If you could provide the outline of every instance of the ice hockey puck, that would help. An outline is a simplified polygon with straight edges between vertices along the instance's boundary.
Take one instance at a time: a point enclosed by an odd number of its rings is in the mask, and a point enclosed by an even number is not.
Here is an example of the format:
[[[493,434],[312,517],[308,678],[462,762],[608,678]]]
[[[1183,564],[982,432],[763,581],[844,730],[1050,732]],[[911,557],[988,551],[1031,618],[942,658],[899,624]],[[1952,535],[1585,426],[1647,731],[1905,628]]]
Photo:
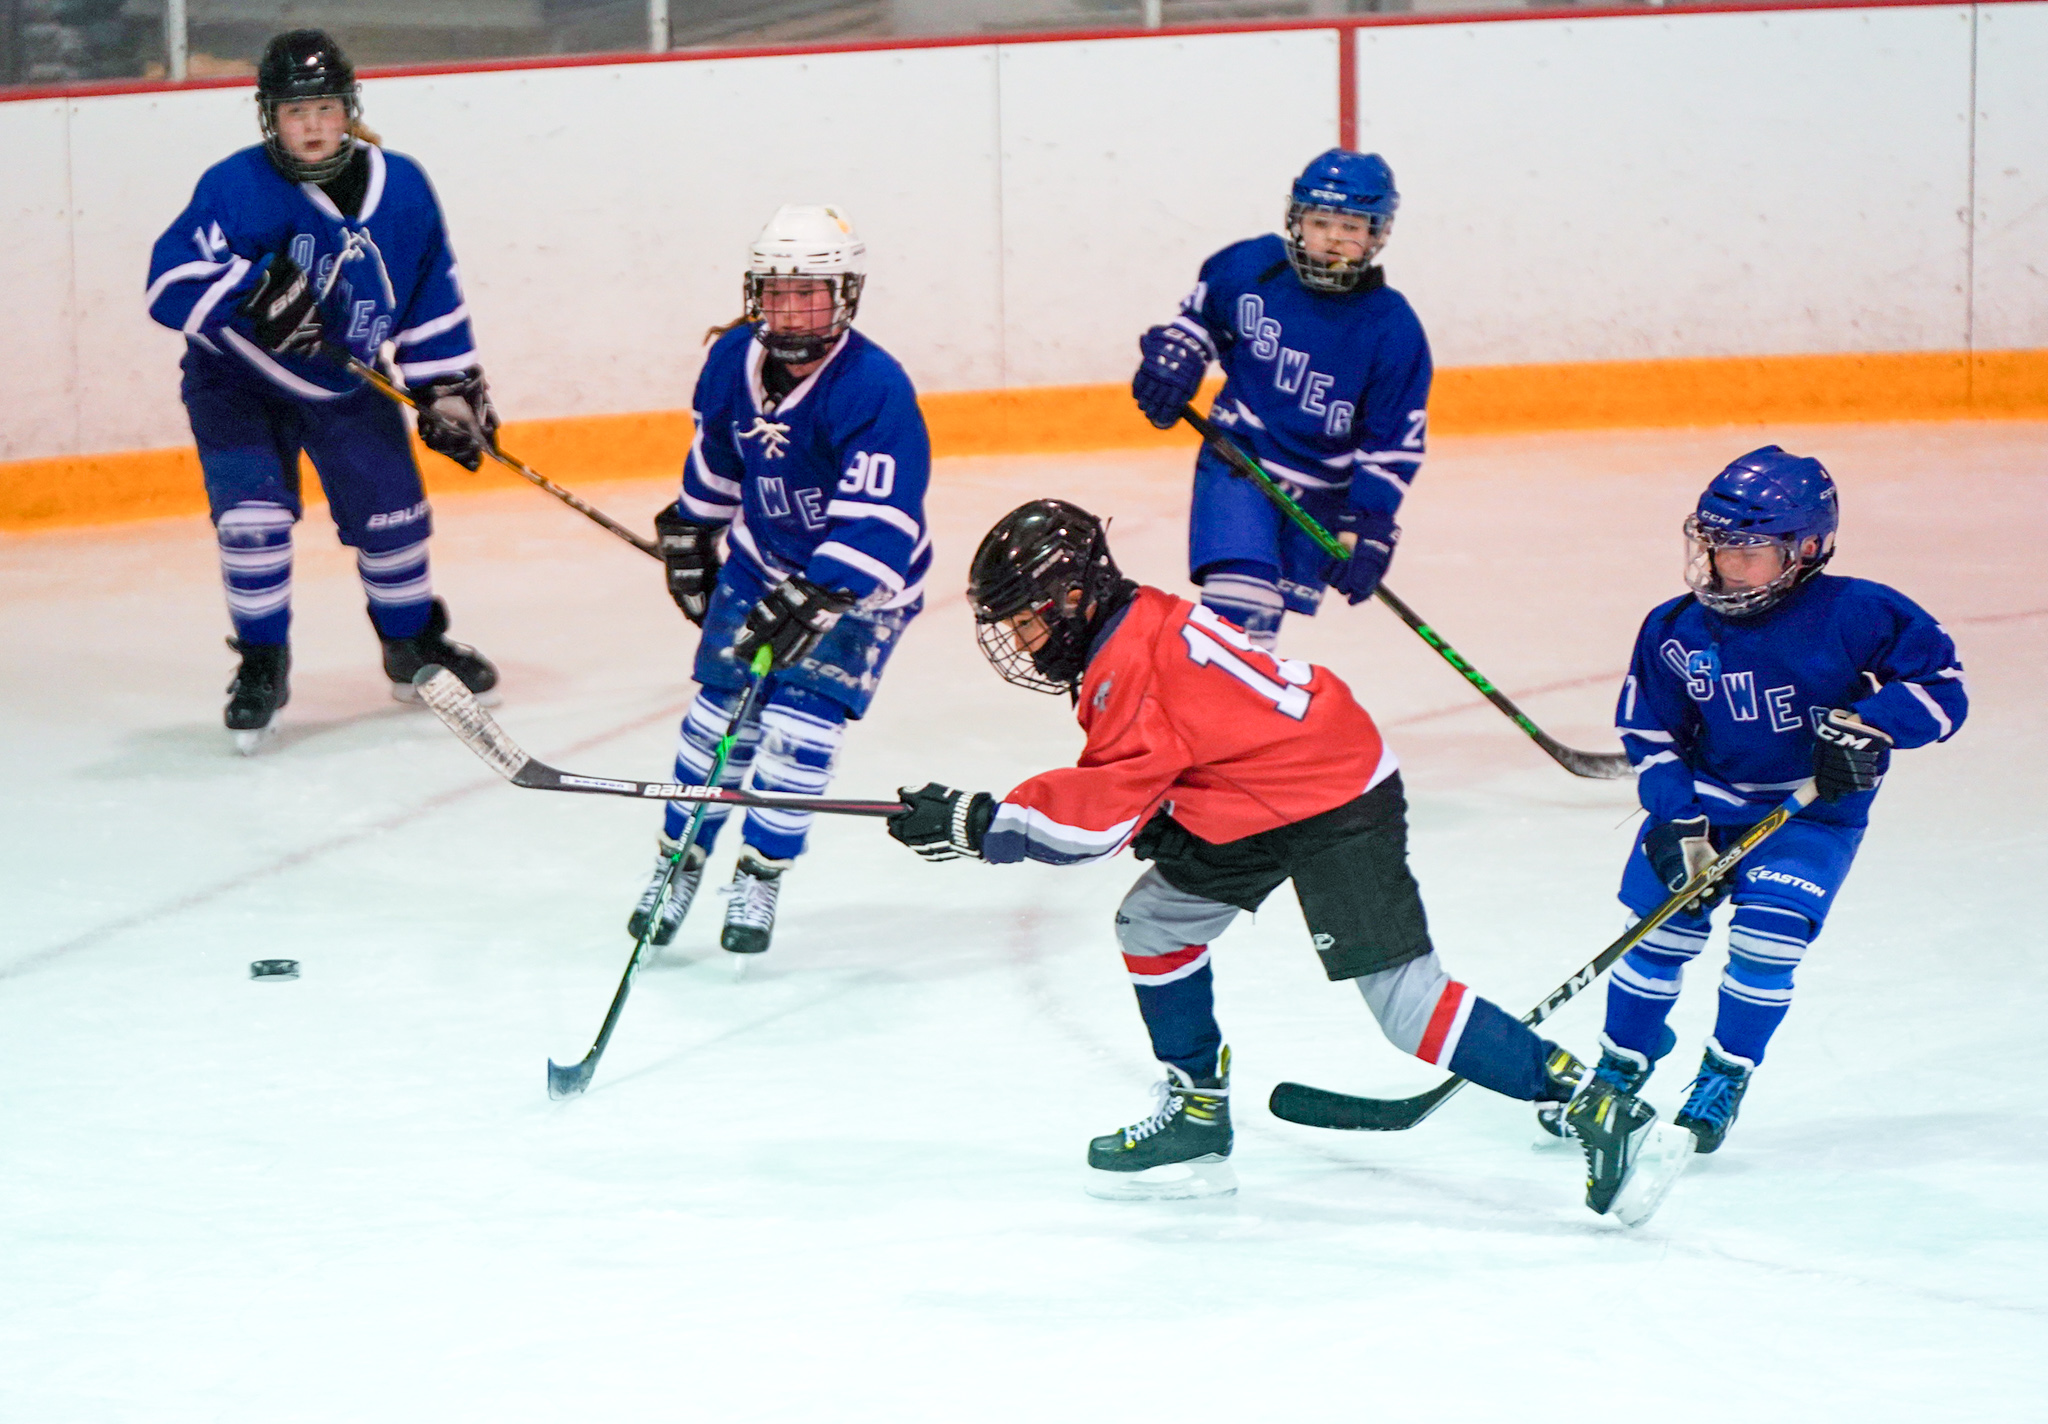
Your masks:
[[[276,980],[297,979],[300,975],[299,961],[287,959],[267,959],[255,961],[250,964],[250,974],[252,979],[261,980]]]

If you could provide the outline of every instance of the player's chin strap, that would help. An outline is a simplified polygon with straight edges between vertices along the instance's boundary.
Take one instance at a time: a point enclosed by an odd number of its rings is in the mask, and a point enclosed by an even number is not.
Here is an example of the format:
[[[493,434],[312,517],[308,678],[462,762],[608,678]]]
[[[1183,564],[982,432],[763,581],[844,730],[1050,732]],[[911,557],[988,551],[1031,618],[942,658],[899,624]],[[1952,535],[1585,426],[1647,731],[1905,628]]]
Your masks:
[[[1633,769],[1625,754],[1588,752],[1564,745],[1549,735],[1381,582],[1375,595],[1450,665],[1562,767],[1577,776],[1595,779],[1616,779],[1631,776]],[[1341,560],[1352,552],[1302,508],[1254,459],[1235,444],[1225,433],[1189,405],[1182,406],[1181,416],[1236,472],[1251,480],[1284,514],[1313,539],[1324,552]]]
[[[661,555],[657,542],[642,537],[498,447],[493,438],[482,446],[486,455],[649,556],[659,559]],[[383,373],[349,353],[330,346],[329,350],[350,372],[359,376],[392,401],[418,412],[421,408],[417,400]]]

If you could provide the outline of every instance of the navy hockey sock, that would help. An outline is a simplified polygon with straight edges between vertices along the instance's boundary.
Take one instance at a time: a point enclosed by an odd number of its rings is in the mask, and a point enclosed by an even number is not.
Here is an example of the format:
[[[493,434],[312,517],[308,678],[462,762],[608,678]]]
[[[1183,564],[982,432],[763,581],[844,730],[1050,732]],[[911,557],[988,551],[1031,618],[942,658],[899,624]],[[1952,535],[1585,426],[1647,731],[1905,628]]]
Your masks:
[[[237,638],[244,644],[278,646],[288,643],[292,564],[292,512],[274,503],[246,503],[233,506],[221,514],[216,526],[225,595]]]
[[[1279,588],[1279,570],[1271,565],[1248,560],[1231,560],[1209,566],[1201,571],[1201,604],[1243,629],[1255,645],[1270,650],[1275,646],[1286,606]]]
[[[360,549],[356,552],[359,576],[368,601],[370,617],[381,638],[394,640],[415,637],[424,628],[431,610],[432,588],[426,541],[422,540],[393,550],[378,552]]]
[[[777,688],[761,716],[759,747],[754,759],[753,787],[762,791],[822,795],[830,785],[834,760],[844,735],[846,711],[839,705],[800,688]],[[750,807],[746,817],[744,841],[767,859],[787,861],[804,852],[812,813]]]
[[[1476,1084],[1515,1099],[1531,1101],[1553,1097],[1552,1084],[1543,1066],[1551,1045],[1490,1001],[1468,993],[1472,1005],[1448,1064],[1450,1071]]]
[[[1181,965],[1157,964],[1152,957],[1124,956],[1133,978],[1139,1009],[1149,1032],[1156,1060],[1182,1069],[1196,1080],[1215,1076],[1222,1037],[1213,1013],[1213,979],[1206,946],[1187,946],[1182,952],[1187,961]],[[1191,972],[1171,978],[1188,964],[1199,965]],[[1182,956],[1162,956],[1158,959],[1174,959]]]
[[[707,783],[717,743],[722,738],[740,704],[740,695],[700,689],[683,719],[673,774],[678,783],[700,785]],[[729,789],[741,786],[752,766],[759,735],[758,725],[744,728],[728,759],[720,783]],[[685,834],[698,803],[670,801],[665,805],[664,834],[673,842]],[[695,842],[711,850],[732,808],[714,803],[708,805]]]
[[[1714,1039],[1726,1053],[1748,1061],[1752,1066],[1761,1062],[1768,1043],[1788,1012],[1793,994],[1794,973],[1816,928],[1811,921],[1795,912],[1757,905],[1740,905],[1730,927],[1730,957],[1721,982]]]

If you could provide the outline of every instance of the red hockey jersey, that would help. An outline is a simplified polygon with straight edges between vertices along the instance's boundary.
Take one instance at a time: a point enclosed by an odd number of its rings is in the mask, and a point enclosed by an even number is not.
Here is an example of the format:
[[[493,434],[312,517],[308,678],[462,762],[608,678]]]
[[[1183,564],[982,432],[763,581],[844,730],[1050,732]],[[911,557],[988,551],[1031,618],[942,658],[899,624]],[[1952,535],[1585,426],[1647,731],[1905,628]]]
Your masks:
[[[998,805],[983,842],[983,856],[994,863],[1031,859],[1064,864],[1113,855],[1161,808],[1199,838],[1220,844],[1308,818],[1349,802],[1393,773],[1397,764],[1371,719],[1335,673],[1256,649],[1242,631],[1205,608],[1147,586],[1138,593],[1088,667],[1076,711],[1088,740],[1077,767],[1049,771],[1019,784]]]

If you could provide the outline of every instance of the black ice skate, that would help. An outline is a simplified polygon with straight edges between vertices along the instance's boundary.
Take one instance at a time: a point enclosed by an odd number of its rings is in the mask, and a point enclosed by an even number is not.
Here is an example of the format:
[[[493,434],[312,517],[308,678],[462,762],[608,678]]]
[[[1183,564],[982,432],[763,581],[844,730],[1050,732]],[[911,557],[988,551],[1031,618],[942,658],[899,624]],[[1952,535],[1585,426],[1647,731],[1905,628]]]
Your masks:
[[[1708,1039],[1699,1075],[1693,1080],[1686,1103],[1674,1117],[1674,1125],[1690,1130],[1695,1139],[1695,1152],[1707,1155],[1717,1150],[1733,1126],[1756,1063],[1724,1051],[1716,1041]]]
[[[242,656],[240,666],[228,686],[229,699],[224,711],[224,723],[231,733],[236,750],[244,756],[254,754],[275,731],[274,716],[289,700],[290,651],[286,645],[247,644],[229,637],[227,645]]]
[[[726,889],[727,900],[721,944],[725,950],[740,954],[759,954],[770,948],[782,875],[793,861],[767,859],[751,847],[745,847],[739,857],[732,882]]]
[[[436,597],[431,603],[427,621],[418,634],[402,639],[381,638],[384,669],[391,681],[394,700],[415,702],[419,697],[412,680],[422,667],[435,664],[451,671],[484,706],[496,705],[497,699],[493,692],[500,678],[496,667],[473,647],[446,639],[450,619],[444,602]]]
[[[660,853],[652,875],[628,921],[628,932],[637,941],[648,933],[650,922],[654,928],[648,944],[657,948],[666,946],[673,941],[700,886],[708,853],[701,844],[692,846],[671,877],[670,864],[680,843],[663,836],[658,838]]]
[[[1238,1181],[1228,1159],[1234,1142],[1228,1106],[1230,1049],[1222,1048],[1215,1078],[1194,1079],[1179,1068],[1167,1064],[1168,1078],[1155,1086],[1156,1106],[1150,1117],[1123,1129],[1090,1141],[1085,1191],[1094,1196],[1113,1199],[1178,1199],[1235,1193]]]
[[[1586,1205],[1596,1214],[1611,1215],[1628,1227],[1648,1221],[1689,1161],[1694,1145],[1692,1133],[1674,1125],[1658,1123],[1655,1109],[1636,1095],[1653,1066],[1645,1055],[1617,1047],[1602,1034],[1603,1057],[1566,1108],[1566,1121],[1581,1143],[1587,1164]]]
[[[1537,1102],[1536,1113],[1539,1126],[1550,1137],[1570,1141],[1573,1134],[1565,1121],[1565,1112],[1570,1100],[1582,1084],[1586,1071],[1585,1065],[1566,1049],[1553,1044],[1545,1059],[1545,1074],[1554,1091],[1560,1094],[1557,1099]]]

